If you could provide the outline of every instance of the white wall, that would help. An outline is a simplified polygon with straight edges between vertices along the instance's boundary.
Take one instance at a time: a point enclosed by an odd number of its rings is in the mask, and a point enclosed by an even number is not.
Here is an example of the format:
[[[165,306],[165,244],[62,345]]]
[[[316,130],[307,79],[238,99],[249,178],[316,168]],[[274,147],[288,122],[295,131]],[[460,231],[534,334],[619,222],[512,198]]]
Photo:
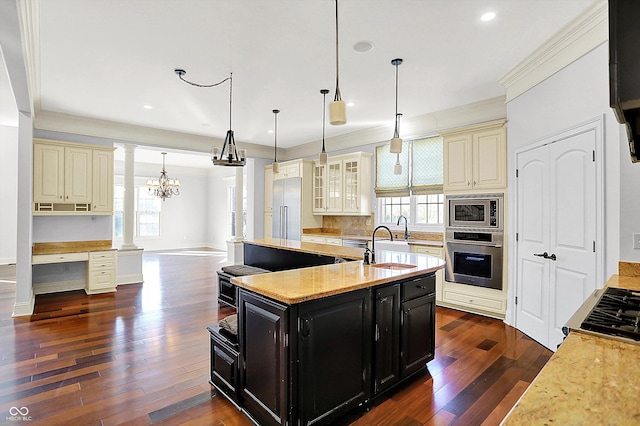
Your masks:
[[[235,168],[231,167],[215,167],[210,171],[208,190],[207,220],[208,224],[207,228],[208,246],[215,249],[226,251],[227,247],[226,242],[228,238],[227,233],[227,213],[228,209],[227,202],[227,186],[224,178],[235,176]]]
[[[3,207],[0,211],[0,264],[16,263],[17,231],[17,179],[18,173],[17,169],[18,159],[18,128],[13,126],[0,125],[0,183],[0,199],[3,203]]]
[[[180,179],[180,196],[169,198],[162,202],[160,230],[161,237],[134,237],[134,244],[146,250],[155,250],[179,248],[202,247],[207,245],[207,222],[206,218],[208,198],[207,190],[208,180],[208,173],[207,169],[172,166],[166,166],[169,177]],[[160,174],[161,166],[154,164],[150,164],[135,162],[135,184],[145,186],[148,178],[157,178]],[[123,174],[124,166],[121,162],[115,162],[114,183],[122,185],[124,180]],[[122,245],[122,238],[113,238],[114,244],[117,248]]]
[[[507,110],[508,126],[508,184],[509,188],[508,199],[515,201],[515,154],[517,150],[543,138],[604,115],[605,119],[604,151],[605,155],[604,177],[605,181],[604,191],[605,217],[604,227],[605,235],[605,266],[604,274],[606,278],[617,272],[617,263],[620,256],[620,239],[619,234],[622,222],[629,222],[640,213],[640,200],[620,200],[621,160],[629,162],[626,148],[621,151],[619,133],[621,128],[618,124],[609,105],[608,46],[606,42],[544,81],[508,103]],[[515,269],[515,246],[511,244],[508,251],[509,285],[510,293],[515,285],[513,273]],[[635,179],[631,180],[625,175],[622,179],[622,185],[638,188],[638,177],[640,177],[640,166],[636,171]],[[515,202],[509,202],[509,217],[515,217]],[[511,229],[509,237],[513,240],[515,230]],[[514,298],[509,297],[509,306]],[[602,286],[604,282],[598,282],[597,286]],[[640,261],[640,253],[635,257]]]

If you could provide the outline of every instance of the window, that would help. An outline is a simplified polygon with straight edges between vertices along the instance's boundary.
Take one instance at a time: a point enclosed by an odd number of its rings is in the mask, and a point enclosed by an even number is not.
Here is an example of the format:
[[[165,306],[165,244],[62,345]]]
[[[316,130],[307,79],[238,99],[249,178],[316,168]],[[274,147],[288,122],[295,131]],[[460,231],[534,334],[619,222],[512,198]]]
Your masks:
[[[160,237],[160,218],[162,202],[160,198],[148,193],[147,186],[136,186],[134,194],[134,237]],[[120,185],[114,185],[114,218],[113,233],[114,237],[123,237],[124,199],[124,186]]]
[[[227,234],[231,237],[235,237],[235,229],[236,213],[235,209],[236,195],[236,189],[235,185],[231,186],[228,186],[228,201],[229,211],[228,226],[228,230]],[[246,185],[243,188],[243,213],[242,217],[243,221],[243,238],[246,237],[246,216],[247,218],[246,211],[247,200],[246,197]]]
[[[376,186],[375,191],[378,198],[379,224],[396,225],[399,217],[403,215],[407,218],[410,225],[420,227],[436,227],[441,230],[444,220],[443,169],[442,138],[438,136],[403,142],[403,152],[399,155],[393,154],[389,152],[388,144],[376,148]],[[402,167],[402,173],[397,176],[394,172],[394,166],[398,161]]]

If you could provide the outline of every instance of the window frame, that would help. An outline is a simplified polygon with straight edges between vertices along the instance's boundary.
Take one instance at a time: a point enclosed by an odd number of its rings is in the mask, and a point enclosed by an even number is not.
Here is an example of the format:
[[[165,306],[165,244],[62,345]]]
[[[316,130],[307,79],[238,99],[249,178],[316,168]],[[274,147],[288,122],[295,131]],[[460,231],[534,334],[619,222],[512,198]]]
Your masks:
[[[412,218],[415,218],[417,210],[416,195],[410,195],[409,198],[410,214],[409,212],[407,227],[409,231],[436,233],[443,233],[445,228],[444,209],[445,205],[444,200],[444,193],[432,195],[441,195],[443,199],[443,215],[441,224],[418,224],[414,223]],[[386,204],[386,197],[377,197],[377,211],[380,213],[377,215],[376,225],[383,225],[388,227],[393,231],[400,231],[404,232],[404,222],[397,226],[397,221],[393,222],[382,222],[383,214]]]
[[[158,211],[158,235],[152,235],[140,236],[140,214],[148,211],[147,210],[141,211],[139,208],[139,202],[140,200],[139,195],[140,191],[148,191],[146,184],[134,184],[134,222],[133,237],[137,240],[154,240],[162,238],[162,203],[159,204],[160,208]],[[116,235],[116,226],[115,221],[118,213],[122,213],[122,219],[124,222],[124,210],[115,209],[117,204],[114,199],[114,209],[113,221],[112,238],[115,240],[124,240],[124,229],[122,229],[122,235]],[[114,184],[114,197],[115,199],[115,188],[120,187],[124,189],[124,184]]]

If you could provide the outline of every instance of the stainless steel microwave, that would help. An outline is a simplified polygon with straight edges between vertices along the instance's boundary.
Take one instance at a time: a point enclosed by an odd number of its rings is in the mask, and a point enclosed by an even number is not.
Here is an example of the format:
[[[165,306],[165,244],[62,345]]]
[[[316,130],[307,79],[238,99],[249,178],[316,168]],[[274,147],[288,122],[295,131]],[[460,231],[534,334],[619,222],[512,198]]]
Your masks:
[[[475,194],[473,195],[449,195],[446,197],[447,211],[447,226],[453,228],[469,228],[490,229],[499,230],[503,229],[503,194],[493,194],[479,195]]]

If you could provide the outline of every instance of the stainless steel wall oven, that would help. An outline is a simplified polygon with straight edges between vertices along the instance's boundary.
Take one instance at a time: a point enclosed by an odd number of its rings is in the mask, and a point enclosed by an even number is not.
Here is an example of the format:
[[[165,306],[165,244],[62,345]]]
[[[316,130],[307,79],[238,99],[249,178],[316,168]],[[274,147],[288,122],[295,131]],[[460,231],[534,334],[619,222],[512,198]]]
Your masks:
[[[446,250],[446,259],[445,277],[446,281],[472,285],[501,290],[503,285],[502,279],[503,259],[503,233],[484,230],[460,229],[448,229],[445,234]]]

